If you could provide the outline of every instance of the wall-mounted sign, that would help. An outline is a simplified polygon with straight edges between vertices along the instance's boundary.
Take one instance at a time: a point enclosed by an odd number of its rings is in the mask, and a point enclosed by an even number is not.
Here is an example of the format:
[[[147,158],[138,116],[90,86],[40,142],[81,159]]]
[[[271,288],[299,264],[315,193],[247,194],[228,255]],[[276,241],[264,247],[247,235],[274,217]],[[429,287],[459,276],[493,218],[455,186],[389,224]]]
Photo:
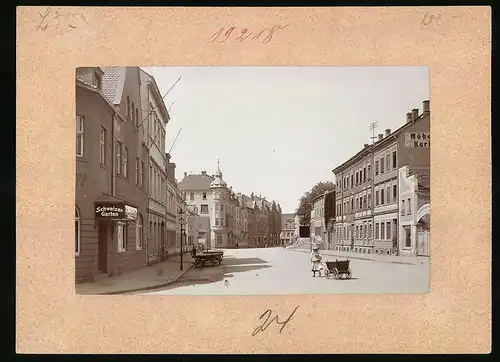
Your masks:
[[[95,202],[95,218],[102,219],[121,219],[125,217],[125,203],[117,203]]]
[[[129,205],[125,205],[125,218],[131,220],[136,221],[137,219],[138,212],[137,208],[133,207]]]
[[[405,146],[409,148],[430,148],[430,132],[406,132],[405,137]]]

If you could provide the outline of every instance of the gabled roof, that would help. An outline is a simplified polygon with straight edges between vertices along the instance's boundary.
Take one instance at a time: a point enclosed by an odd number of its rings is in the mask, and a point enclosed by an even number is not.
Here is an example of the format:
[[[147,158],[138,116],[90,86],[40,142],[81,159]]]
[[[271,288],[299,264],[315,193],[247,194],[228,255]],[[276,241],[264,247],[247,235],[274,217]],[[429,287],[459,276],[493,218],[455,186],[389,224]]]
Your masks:
[[[193,175],[189,175],[180,182],[179,183],[179,188],[185,191],[210,191],[210,186],[214,179],[214,177],[207,174],[208,175],[195,174],[191,174]]]
[[[102,93],[109,101],[115,105],[120,104],[122,96],[125,81],[126,71],[126,67],[100,67],[104,74],[102,78]]]

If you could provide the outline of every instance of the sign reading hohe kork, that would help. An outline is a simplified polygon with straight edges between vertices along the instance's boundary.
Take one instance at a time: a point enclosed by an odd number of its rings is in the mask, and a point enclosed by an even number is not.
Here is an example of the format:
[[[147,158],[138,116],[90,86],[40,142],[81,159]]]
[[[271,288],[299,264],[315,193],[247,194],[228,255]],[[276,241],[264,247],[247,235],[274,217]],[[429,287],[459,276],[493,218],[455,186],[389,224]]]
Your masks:
[[[95,217],[102,219],[121,219],[125,217],[125,205],[119,203],[115,204],[99,203],[95,203]]]
[[[405,137],[405,146],[409,148],[430,148],[430,132],[406,132]]]

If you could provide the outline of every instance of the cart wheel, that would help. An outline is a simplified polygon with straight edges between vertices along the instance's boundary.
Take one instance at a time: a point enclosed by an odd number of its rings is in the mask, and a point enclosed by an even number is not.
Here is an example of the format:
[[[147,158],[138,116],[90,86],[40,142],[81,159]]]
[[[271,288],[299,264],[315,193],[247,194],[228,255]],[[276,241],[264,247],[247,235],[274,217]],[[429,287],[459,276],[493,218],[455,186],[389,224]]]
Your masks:
[[[332,272],[333,277],[336,279],[340,278],[339,277],[338,269],[336,268],[334,268]]]
[[[350,280],[352,276],[352,274],[351,269],[349,267],[347,274],[347,276]]]

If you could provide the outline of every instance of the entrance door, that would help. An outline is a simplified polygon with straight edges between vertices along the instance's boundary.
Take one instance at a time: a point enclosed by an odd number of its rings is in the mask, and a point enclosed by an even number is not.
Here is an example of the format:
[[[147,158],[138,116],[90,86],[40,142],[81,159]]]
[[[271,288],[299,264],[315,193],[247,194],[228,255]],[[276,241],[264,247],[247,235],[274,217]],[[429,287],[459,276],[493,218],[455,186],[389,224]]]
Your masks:
[[[104,273],[107,273],[108,249],[108,223],[104,221],[99,221],[98,248],[98,270]]]
[[[418,230],[417,233],[417,255],[420,256],[429,256],[429,232],[426,230]]]

